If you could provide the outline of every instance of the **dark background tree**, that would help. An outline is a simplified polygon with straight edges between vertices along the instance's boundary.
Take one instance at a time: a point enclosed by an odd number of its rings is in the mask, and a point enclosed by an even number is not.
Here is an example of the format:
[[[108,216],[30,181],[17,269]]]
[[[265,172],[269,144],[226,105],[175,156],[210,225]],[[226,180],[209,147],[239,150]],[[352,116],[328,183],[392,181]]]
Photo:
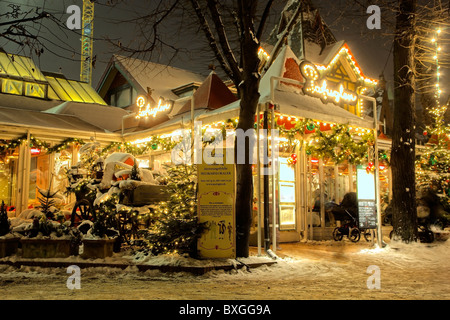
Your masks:
[[[352,25],[363,17],[368,18],[366,11],[368,6],[374,4],[381,8],[382,29],[378,31],[379,35],[392,43],[393,66],[390,80],[393,85],[394,99],[394,120],[392,141],[391,160],[393,194],[392,199],[394,232],[402,241],[409,242],[417,239],[417,223],[415,177],[416,139],[423,140],[422,130],[430,120],[427,116],[429,109],[433,108],[436,103],[435,92],[436,68],[434,64],[434,47],[430,40],[438,27],[448,28],[449,8],[450,4],[446,1],[434,0],[384,0],[372,1],[348,0],[340,18],[334,22],[338,25]],[[360,26],[361,36],[372,37],[376,32]],[[449,63],[449,54],[442,50],[441,62],[444,67]],[[442,44],[448,46],[448,32]],[[385,68],[380,73],[385,72],[389,62],[387,59]],[[338,1],[335,5],[343,6],[342,1]]]
[[[414,58],[416,34],[416,0],[399,0],[396,18],[396,24],[393,53],[394,59],[394,81],[395,85],[394,94],[394,126],[391,155],[391,166],[393,181],[393,221],[394,233],[407,243],[417,239],[417,221],[415,179],[415,126],[416,122],[415,111],[415,62]]]

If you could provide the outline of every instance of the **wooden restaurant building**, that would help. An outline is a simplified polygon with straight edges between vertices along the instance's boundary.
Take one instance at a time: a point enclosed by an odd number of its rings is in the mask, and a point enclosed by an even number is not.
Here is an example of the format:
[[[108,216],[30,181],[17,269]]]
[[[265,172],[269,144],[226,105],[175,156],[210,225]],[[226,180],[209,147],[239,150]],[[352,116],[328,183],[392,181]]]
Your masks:
[[[271,187],[270,208],[276,208],[277,226],[279,233],[278,241],[285,242],[299,241],[303,239],[330,239],[336,222],[326,209],[330,202],[341,203],[346,193],[357,191],[357,165],[363,165],[366,170],[374,172],[374,136],[373,101],[377,104],[377,121],[382,124],[389,120],[381,107],[384,103],[378,89],[378,81],[365,76],[347,44],[341,40],[323,48],[313,43],[306,43],[305,59],[300,60],[289,45],[284,46],[262,78],[260,88],[259,120],[255,126],[261,130],[262,113],[267,109],[274,119],[273,128],[280,129],[279,139],[270,143],[279,146],[279,157],[272,162],[277,166],[277,174],[270,178]],[[172,155],[169,144],[164,139],[180,139],[183,134],[190,131],[192,122],[201,122],[203,129],[207,131],[234,129],[239,115],[239,102],[231,85],[222,81],[214,71],[203,80],[195,78],[199,75],[190,75],[179,69],[169,67],[163,75],[157,70],[161,67],[150,62],[149,68],[143,68],[143,62],[115,55],[103,76],[97,91],[105,101],[114,101],[113,95],[127,87],[135,94],[122,107],[131,111],[131,117],[124,122],[124,141],[138,147],[147,144],[152,146],[147,153],[137,157],[151,168],[158,168],[164,163],[171,163]],[[379,183],[381,202],[387,202],[390,196],[390,173],[387,160],[391,141],[384,135],[385,125],[379,125],[377,132],[377,145],[380,157],[379,169]],[[135,119],[140,109],[133,98],[145,95],[152,106],[160,105],[160,101],[172,101],[171,110],[156,115]],[[263,201],[263,190],[259,187],[257,165],[254,169],[254,219],[252,244],[257,242],[258,216],[262,219]],[[268,57],[266,51],[261,50],[261,58]],[[370,95],[374,99],[363,99],[363,95]]]
[[[62,168],[68,168],[78,161],[79,142],[98,141],[104,146],[114,143],[124,144],[129,147],[152,146],[135,155],[141,166],[156,169],[171,161],[171,144],[167,142],[189,129],[194,121],[201,121],[204,130],[234,129],[239,115],[239,101],[231,84],[223,81],[213,71],[206,77],[189,71],[119,56],[113,56],[104,73],[96,91],[85,83],[68,79],[59,74],[41,72],[31,59],[0,52],[0,78],[1,82],[0,103],[0,138],[2,142],[0,169],[0,198],[15,209],[15,215],[37,203],[36,188],[64,188]],[[378,188],[381,199],[387,201],[390,196],[390,170],[387,162],[390,140],[386,139],[384,126],[377,127],[374,134],[373,102],[377,104],[375,116],[379,123],[386,123],[389,119],[378,94],[378,81],[365,75],[345,41],[335,41],[328,44],[318,44],[305,40],[300,52],[290,42],[284,45],[262,77],[260,87],[260,100],[255,132],[261,129],[261,119],[265,110],[269,114],[271,127],[280,130],[278,140],[271,140],[269,148],[278,148],[278,156],[274,151],[271,166],[276,168],[276,174],[270,177],[270,208],[275,214],[279,237],[276,241],[289,242],[311,239],[329,239],[336,222],[327,210],[327,203],[341,203],[345,194],[357,190],[357,165],[363,165],[368,172],[373,171],[376,146],[380,155]],[[256,244],[262,221],[264,191],[259,187],[263,179],[254,165],[254,217],[252,242]],[[261,60],[268,59],[272,46],[266,45],[261,50]],[[257,148],[262,147],[258,138]]]

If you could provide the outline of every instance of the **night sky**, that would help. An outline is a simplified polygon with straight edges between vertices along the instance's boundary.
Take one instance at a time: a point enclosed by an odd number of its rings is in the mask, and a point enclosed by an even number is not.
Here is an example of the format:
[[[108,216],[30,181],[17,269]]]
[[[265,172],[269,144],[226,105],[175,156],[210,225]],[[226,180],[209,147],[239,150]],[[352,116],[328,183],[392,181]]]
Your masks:
[[[338,40],[346,40],[354,55],[366,76],[377,78],[382,72],[388,80],[392,79],[392,39],[390,26],[383,22],[381,30],[368,30],[366,26],[367,14],[361,9],[357,10],[345,7],[346,0],[312,0],[320,9],[321,15],[329,25]],[[42,8],[64,23],[59,27],[55,22],[47,21],[41,26],[35,24],[34,29],[44,41],[46,47],[43,54],[39,57],[28,48],[21,48],[16,44],[0,39],[0,46],[9,52],[26,55],[32,55],[41,70],[56,72],[60,71],[69,78],[79,79],[80,31],[71,31],[64,27],[69,15],[65,13],[68,6],[75,4],[82,8],[82,0],[0,0],[0,12],[4,12],[11,3],[20,4],[23,11],[27,11],[37,7]],[[105,6],[106,0],[102,0],[95,5],[94,38],[95,36],[94,53],[97,57],[96,67],[93,72],[93,87],[95,88],[109,60],[113,53],[125,54],[109,43],[106,39],[110,39],[115,43],[121,42],[124,46],[139,41],[136,35],[140,33],[139,25],[134,21],[122,22],[140,15],[151,12],[152,8],[146,6],[147,1],[128,1],[126,5],[120,4],[116,7]],[[189,26],[189,20],[183,16],[183,20],[175,18],[170,22],[174,24],[164,29],[168,40],[173,44],[183,49],[170,64],[174,66],[192,70],[207,75],[210,71],[207,66],[213,62],[211,55],[204,47],[204,38],[202,32],[195,36],[195,26]],[[173,51],[168,50],[154,53],[150,58],[152,61],[165,63],[172,55]],[[278,19],[279,15],[274,14],[265,30],[269,32]],[[284,1],[277,1],[277,8],[283,7]],[[443,95],[449,94],[444,91]]]

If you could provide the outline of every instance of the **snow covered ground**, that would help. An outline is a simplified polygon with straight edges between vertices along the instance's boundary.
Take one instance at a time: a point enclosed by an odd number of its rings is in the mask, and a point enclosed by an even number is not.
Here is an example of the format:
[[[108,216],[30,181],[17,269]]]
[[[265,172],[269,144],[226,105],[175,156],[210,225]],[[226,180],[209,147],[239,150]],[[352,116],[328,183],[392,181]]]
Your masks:
[[[276,264],[247,270],[246,268],[231,271],[215,270],[199,276],[185,272],[165,273],[157,270],[139,271],[134,265],[124,270],[109,267],[81,269],[81,289],[68,290],[66,281],[70,275],[65,268],[53,268],[23,267],[19,269],[0,264],[0,285],[2,293],[0,299],[91,299],[202,300],[206,299],[247,300],[354,299],[358,300],[381,299],[409,299],[446,300],[450,299],[450,241],[429,244],[415,243],[411,244],[389,243],[384,249],[377,248],[366,242],[352,243],[348,241],[312,241],[304,243],[283,244]],[[196,260],[174,256],[151,257],[145,256],[130,257],[122,254],[108,259],[109,262],[130,262],[157,265],[214,265],[224,261]],[[267,261],[268,257],[257,257],[256,248],[252,248],[250,257],[238,260],[245,263]],[[80,258],[71,258],[75,264]],[[227,263],[238,263],[233,259]]]

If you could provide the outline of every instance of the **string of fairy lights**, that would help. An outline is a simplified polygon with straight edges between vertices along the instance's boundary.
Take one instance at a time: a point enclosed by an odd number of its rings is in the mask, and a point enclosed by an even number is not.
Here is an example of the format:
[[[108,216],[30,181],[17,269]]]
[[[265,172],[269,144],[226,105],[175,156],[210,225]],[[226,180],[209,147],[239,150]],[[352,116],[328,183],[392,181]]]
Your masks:
[[[280,152],[287,153],[294,153],[296,148],[300,146],[303,140],[305,142],[307,155],[318,157],[327,157],[337,164],[347,161],[353,164],[360,164],[367,161],[368,147],[373,146],[373,131],[369,128],[363,128],[349,125],[310,119],[305,119],[284,114],[275,114],[275,129],[279,129],[279,137],[277,141]],[[169,152],[179,143],[180,137],[185,136],[186,132],[180,131],[175,131],[169,134],[153,135],[146,138],[128,142],[112,142],[101,149],[100,154],[102,156],[115,152],[124,152],[138,156],[150,152]],[[73,146],[86,144],[83,140],[75,138],[69,138],[53,146],[48,142],[38,139],[31,135],[29,142],[30,147],[35,147],[48,154],[55,153]],[[221,136],[225,139],[227,134],[234,134],[239,118],[233,118],[225,121],[219,121],[202,126],[202,136]],[[16,139],[0,141],[0,153],[17,148],[21,144],[28,141],[25,135]],[[204,147],[215,140],[203,139]],[[388,160],[387,154],[383,153],[381,159]],[[262,119],[258,122],[262,130]],[[254,123],[256,128],[258,123]]]
[[[435,101],[433,106],[428,106],[428,110],[433,120],[431,124],[427,125],[424,135],[429,137],[428,143],[425,150],[416,161],[416,181],[419,188],[433,189],[440,196],[441,201],[446,207],[450,205],[450,145],[449,141],[450,133],[450,126],[444,122],[444,117],[448,107],[448,102],[445,104],[441,104],[441,99],[442,91],[440,81],[442,75],[440,63],[440,54],[442,50],[440,43],[440,37],[443,31],[441,28],[437,28],[434,33],[431,39],[431,45],[434,49],[434,54],[433,59],[435,66],[436,74],[435,95]]]

